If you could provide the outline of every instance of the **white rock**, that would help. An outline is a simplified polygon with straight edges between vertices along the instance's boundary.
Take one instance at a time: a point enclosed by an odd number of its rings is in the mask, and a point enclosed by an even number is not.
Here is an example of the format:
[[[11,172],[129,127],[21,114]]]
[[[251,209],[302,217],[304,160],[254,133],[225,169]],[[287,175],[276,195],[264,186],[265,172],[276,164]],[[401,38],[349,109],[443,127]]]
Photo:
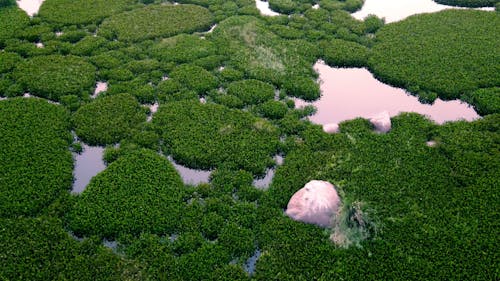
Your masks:
[[[375,127],[376,130],[380,132],[386,133],[387,132],[391,129],[391,121],[390,116],[388,111],[384,111],[371,118],[370,121]]]
[[[339,132],[339,125],[336,123],[330,123],[328,124],[324,124],[323,127],[323,131],[330,134],[337,133]]]
[[[312,180],[306,184],[303,188],[296,192],[291,198],[287,207],[286,214],[291,218],[298,221],[314,224],[325,227],[329,226],[331,223],[331,217],[338,209],[340,203],[340,199],[334,187],[331,183],[324,181]]]

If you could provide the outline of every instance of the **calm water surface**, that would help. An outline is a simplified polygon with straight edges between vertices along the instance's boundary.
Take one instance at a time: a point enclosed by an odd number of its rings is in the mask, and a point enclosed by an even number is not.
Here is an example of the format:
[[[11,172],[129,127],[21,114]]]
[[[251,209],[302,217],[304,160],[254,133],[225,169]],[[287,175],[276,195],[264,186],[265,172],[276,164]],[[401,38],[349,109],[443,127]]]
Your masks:
[[[208,183],[211,173],[211,171],[207,170],[202,170],[192,169],[185,166],[179,164],[175,162],[171,156],[168,157],[168,158],[180,175],[182,179],[185,184],[197,185],[203,183]]]
[[[312,122],[319,124],[337,123],[359,117],[370,118],[386,109],[392,117],[401,112],[416,112],[427,116],[431,119],[440,124],[447,121],[453,121],[463,119],[470,121],[480,117],[469,105],[458,100],[448,101],[436,100],[432,105],[420,103],[416,97],[408,94],[405,90],[393,87],[376,80],[368,70],[363,68],[332,68],[319,61],[314,67],[319,74],[321,82],[320,86],[322,94],[320,100],[310,103],[297,99],[296,106],[314,105],[317,109],[317,113],[309,118]]]
[[[72,193],[79,193],[83,192],[90,181],[93,177],[106,168],[106,167],[102,158],[103,157],[104,147],[97,147],[89,146],[84,144],[83,147],[84,151],[80,154],[75,154],[75,161],[74,176],[75,180],[73,186]]]
[[[269,3],[266,1],[255,0],[257,9],[259,9],[261,14],[263,15],[270,16],[277,16],[281,14],[271,10],[269,6]]]
[[[439,4],[431,0],[366,0],[361,10],[352,14],[352,16],[360,20],[364,19],[367,15],[372,14],[376,15],[381,18],[384,17],[387,23],[398,21],[415,14],[435,12],[446,9],[458,8]],[[494,8],[479,8],[482,10],[494,10]]]

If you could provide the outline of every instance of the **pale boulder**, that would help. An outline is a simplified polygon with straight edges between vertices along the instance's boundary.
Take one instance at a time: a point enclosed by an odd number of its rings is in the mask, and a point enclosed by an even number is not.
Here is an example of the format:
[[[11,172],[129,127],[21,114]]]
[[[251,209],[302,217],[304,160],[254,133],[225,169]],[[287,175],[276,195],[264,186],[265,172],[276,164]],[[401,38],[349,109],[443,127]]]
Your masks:
[[[314,224],[324,227],[327,227],[331,225],[331,218],[333,214],[337,212],[340,203],[340,199],[334,186],[330,183],[326,181],[312,180],[306,184],[303,188],[297,191],[291,198],[287,207],[286,214],[291,218],[297,221]]]
[[[338,133],[339,131],[339,125],[336,123],[330,123],[328,124],[324,124],[323,127],[323,131],[329,134]]]
[[[391,121],[390,116],[388,111],[384,111],[369,119],[371,120],[370,121],[374,126],[377,131],[384,133],[388,132],[391,128]]]

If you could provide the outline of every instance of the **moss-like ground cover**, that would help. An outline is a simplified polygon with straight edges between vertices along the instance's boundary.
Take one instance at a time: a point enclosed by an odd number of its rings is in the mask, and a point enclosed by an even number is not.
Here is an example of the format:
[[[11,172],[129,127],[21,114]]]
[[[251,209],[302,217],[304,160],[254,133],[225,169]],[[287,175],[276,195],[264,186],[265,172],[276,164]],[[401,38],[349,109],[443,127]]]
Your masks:
[[[141,9],[137,9],[112,16],[104,21],[99,29],[99,34],[111,39],[115,38],[119,40],[136,42],[141,40],[162,37],[167,37],[183,33],[190,33],[196,31],[208,30],[213,20],[211,13],[206,9],[199,6],[191,5],[149,5]]]
[[[62,107],[50,104],[44,100],[32,98],[15,98],[11,100],[0,101],[0,200],[0,217],[7,218],[14,218],[18,216],[35,216],[71,187],[73,166],[71,154],[68,149],[71,142],[69,115]]]
[[[115,238],[122,234],[133,234],[137,235],[144,231],[161,234],[176,232],[175,226],[181,215],[179,205],[183,203],[184,190],[182,180],[170,162],[165,158],[152,151],[140,150],[122,157],[110,164],[108,168],[93,179],[84,192],[75,199],[75,205],[67,216],[71,229],[78,235],[95,235],[108,238]]]
[[[0,278],[7,280],[114,280],[134,279],[137,269],[133,264],[122,259],[100,244],[100,240],[86,240],[80,242],[71,237],[63,228],[60,222],[56,219],[43,217],[34,219],[27,218],[11,219],[0,219],[0,249],[2,253],[0,257],[0,268],[1,266]]]
[[[132,129],[136,128],[142,122],[146,121],[146,111],[137,101],[134,97],[128,94],[119,94],[100,98],[95,101],[79,108],[73,116],[73,120],[76,134],[85,142],[92,145],[98,144],[103,145],[116,143],[125,138],[129,137]]]
[[[436,2],[441,4],[454,6],[469,7],[481,7],[494,6],[500,1],[496,0],[433,0]]]
[[[81,96],[85,94],[89,94],[95,83],[95,67],[81,58],[76,56],[72,56],[51,55],[49,56],[38,56],[28,60],[18,65],[14,71],[13,76],[22,87],[33,95],[57,101],[64,95],[76,95]]]
[[[0,82],[0,97],[10,97],[0,105],[0,279],[16,280],[366,280],[498,280],[499,219],[499,118],[497,13],[473,11],[453,11],[417,16],[389,25],[373,15],[360,22],[348,13],[359,8],[362,0],[269,1],[290,14],[273,17],[261,16],[253,0],[182,0],[178,6],[158,0],[80,1],[46,0],[39,15],[31,18],[15,7],[0,7]],[[369,66],[385,81],[404,87],[422,97],[459,97],[473,104],[484,119],[472,122],[454,122],[439,126],[413,113],[392,118],[393,129],[388,134],[375,134],[368,120],[358,119],[340,124],[339,134],[329,135],[302,118],[315,112],[313,108],[294,109],[293,96],[313,100],[320,96],[313,65],[319,58],[334,66]],[[343,204],[337,220],[329,230],[291,220],[282,213],[293,193],[311,179],[327,180],[337,185]],[[70,150],[78,151],[79,142],[72,144],[71,130],[89,144],[108,145],[104,156],[107,166],[79,196],[70,194],[72,164]],[[164,155],[172,155],[177,162],[192,168],[213,169],[209,184],[185,185]],[[284,164],[277,167],[271,188],[263,191],[252,186],[253,180],[274,164],[272,157],[278,153],[286,158]],[[89,98],[96,81],[108,82],[108,90],[93,99]],[[46,100],[11,98],[26,92],[60,102],[61,106],[50,104]],[[253,273],[245,273],[245,262],[258,250],[260,254]],[[146,104],[160,103],[151,123],[146,121]],[[118,247],[112,250],[102,248],[103,238],[116,240]],[[331,242],[339,237],[349,239],[351,246]],[[212,32],[206,32],[212,24],[218,24]],[[361,211],[363,220],[353,220]]]
[[[122,11],[133,7],[139,1],[129,0],[118,0],[114,1],[98,0],[48,0],[43,3],[40,9],[39,15],[45,20],[59,24],[69,25],[82,24],[97,23],[101,21],[105,18]]]
[[[452,99],[459,98],[463,93],[473,91],[479,88],[493,87],[500,85],[499,67],[500,53],[498,47],[500,43],[500,39],[497,35],[500,31],[500,18],[497,13],[471,10],[448,10],[437,13],[413,16],[403,21],[387,25],[377,32],[377,42],[373,48],[369,63],[371,69],[378,78],[391,84],[409,89],[416,94],[428,92],[433,92],[446,99]]]
[[[255,117],[248,113],[230,109],[216,104],[202,104],[198,102],[185,101],[166,104],[154,115],[153,123],[164,141],[166,153],[171,153],[175,160],[194,168],[208,169],[218,167],[228,167],[232,169],[241,169],[249,171],[255,174],[262,174],[267,166],[272,165],[272,156],[277,151],[279,138],[277,129],[266,120]]]

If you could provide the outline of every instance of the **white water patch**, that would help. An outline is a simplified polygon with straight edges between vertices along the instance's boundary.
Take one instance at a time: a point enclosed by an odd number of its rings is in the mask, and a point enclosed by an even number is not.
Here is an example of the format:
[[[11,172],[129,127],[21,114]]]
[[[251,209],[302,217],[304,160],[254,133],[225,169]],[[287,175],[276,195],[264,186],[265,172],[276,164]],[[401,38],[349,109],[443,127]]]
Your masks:
[[[255,0],[257,9],[259,9],[259,10],[262,15],[269,16],[277,16],[282,15],[270,9],[269,4],[269,2],[265,1]]]
[[[246,272],[251,275],[253,275],[254,274],[257,261],[261,255],[261,251],[258,249],[256,249],[253,256],[248,259],[245,263],[243,267]]]
[[[423,104],[419,102],[418,98],[409,94],[403,89],[390,86],[379,81],[365,68],[334,68],[317,61],[314,67],[319,74],[320,81],[320,87],[322,94],[321,98],[313,102],[307,102],[295,98],[296,107],[302,107],[306,105],[314,105],[317,109],[317,113],[307,118],[314,123],[323,124],[338,123],[360,117],[368,119],[383,111],[388,111],[391,117],[403,112],[414,112],[425,115],[439,124],[449,121],[454,121],[463,119],[470,121],[480,118],[471,106],[459,100],[445,101],[438,99],[432,104]]]
[[[84,191],[86,187],[92,178],[100,172],[106,168],[103,160],[103,156],[104,148],[97,146],[94,147],[83,144],[83,151],[79,154],[74,154],[75,165],[74,172],[74,176],[75,180],[73,186],[72,192],[78,194]]]
[[[212,25],[211,28],[205,33],[212,33],[218,25],[216,24]]]
[[[274,177],[276,169],[276,167],[271,167],[273,168],[268,168],[264,177],[259,179],[255,179],[252,184],[259,189],[268,189]],[[283,156],[279,155],[274,156],[275,163],[276,161],[277,166],[282,165],[284,160]]]
[[[147,116],[147,120],[149,123],[152,119],[154,113],[156,113],[159,107],[159,106],[158,102],[155,102],[155,103],[148,106],[148,107],[150,111],[150,113],[148,117]]]
[[[431,0],[365,0],[363,7],[358,11],[352,14],[353,17],[357,19],[362,20],[370,14],[378,16],[380,18],[385,18],[385,22],[388,23],[398,21],[412,15],[424,13],[431,13],[440,11],[446,9],[468,9],[466,8],[456,7],[439,4]],[[476,8],[480,10],[494,11],[494,8],[490,7],[483,8]]]
[[[211,172],[210,170],[204,170],[192,169],[182,165],[176,163],[171,156],[168,156],[168,159],[173,165],[180,175],[185,185],[186,184],[197,185],[203,183],[209,183]]]
[[[32,17],[39,12],[40,7],[45,0],[20,0],[16,1],[19,8],[23,10],[31,17]]]
[[[44,48],[45,47],[43,43],[42,42],[39,42],[35,43],[35,46],[38,48]]]
[[[101,92],[103,92],[107,91],[108,87],[108,83],[106,82],[99,81],[98,83],[97,81],[94,92],[92,96],[92,98],[96,98]]]

